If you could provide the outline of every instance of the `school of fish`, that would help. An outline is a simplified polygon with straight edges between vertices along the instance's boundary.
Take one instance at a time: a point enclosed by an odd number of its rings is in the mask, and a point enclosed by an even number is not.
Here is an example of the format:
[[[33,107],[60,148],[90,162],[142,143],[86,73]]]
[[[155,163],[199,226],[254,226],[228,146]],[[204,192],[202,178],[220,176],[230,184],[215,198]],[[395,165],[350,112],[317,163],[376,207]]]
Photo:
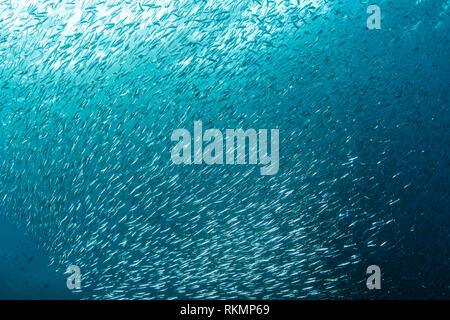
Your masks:
[[[0,5],[0,216],[28,233],[49,258],[50,266],[61,275],[69,265],[79,265],[82,275],[82,290],[74,296],[83,299],[265,299],[444,298],[449,296],[449,117],[449,4],[448,0],[376,1],[382,12],[381,30],[367,30],[367,1],[287,0],[70,0],[4,0]],[[279,128],[280,162],[277,175],[261,176],[258,167],[247,165],[176,165],[171,162],[171,133],[178,128],[192,129],[195,120],[201,120],[204,128]],[[378,265],[382,271],[382,290],[367,290],[367,266]]]

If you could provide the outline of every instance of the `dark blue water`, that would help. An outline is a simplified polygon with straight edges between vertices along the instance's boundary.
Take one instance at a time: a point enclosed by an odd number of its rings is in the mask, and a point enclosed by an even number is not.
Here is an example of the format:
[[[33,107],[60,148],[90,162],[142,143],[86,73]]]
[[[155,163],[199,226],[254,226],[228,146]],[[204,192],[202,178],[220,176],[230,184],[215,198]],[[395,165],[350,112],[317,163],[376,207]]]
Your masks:
[[[368,30],[366,23],[369,3],[332,1],[77,1],[9,1],[0,3],[0,215],[5,224],[0,252],[0,298],[30,298],[56,298],[117,299],[269,298],[274,299],[449,298],[449,158],[449,3],[442,0],[376,1],[381,10],[381,29]],[[276,175],[262,176],[256,165],[174,165],[171,160],[171,133],[178,128],[192,130],[195,119],[203,122],[204,129],[279,129],[280,167]],[[82,293],[70,293],[66,287],[64,272],[69,265],[80,266]],[[366,289],[366,267],[378,264],[382,273],[382,290]],[[20,267],[32,265],[34,256],[41,258],[31,270],[44,270],[34,278]]]

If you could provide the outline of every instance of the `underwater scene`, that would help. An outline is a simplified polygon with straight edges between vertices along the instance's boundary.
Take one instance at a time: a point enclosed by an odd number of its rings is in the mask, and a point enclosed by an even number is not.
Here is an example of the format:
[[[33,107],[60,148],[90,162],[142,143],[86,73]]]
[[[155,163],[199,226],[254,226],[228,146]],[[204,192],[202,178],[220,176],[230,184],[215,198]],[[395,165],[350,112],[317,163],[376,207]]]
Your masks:
[[[450,291],[450,169],[450,93],[449,0],[385,1],[261,0],[1,0],[0,9],[0,299],[290,299],[449,299]]]

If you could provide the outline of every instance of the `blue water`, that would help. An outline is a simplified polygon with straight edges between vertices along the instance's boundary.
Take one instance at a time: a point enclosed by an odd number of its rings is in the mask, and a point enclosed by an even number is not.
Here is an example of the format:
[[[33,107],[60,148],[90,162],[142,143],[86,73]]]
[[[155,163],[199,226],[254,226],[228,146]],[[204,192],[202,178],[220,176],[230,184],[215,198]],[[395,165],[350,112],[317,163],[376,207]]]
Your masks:
[[[237,298],[304,299],[450,298],[449,247],[449,79],[449,2],[444,0],[376,1],[381,10],[381,29],[368,30],[365,2],[264,0],[244,1],[146,1],[30,1],[8,0],[0,3],[0,220],[4,222],[0,247],[0,298],[163,299],[233,299]],[[174,165],[170,157],[172,132],[179,127],[193,131],[194,120],[202,120],[204,128],[280,129],[280,170],[275,176],[261,176],[257,165]],[[69,265],[80,266],[82,292],[69,292],[64,273]],[[381,290],[366,289],[366,267],[377,264],[382,271]]]
[[[32,239],[24,234],[22,230],[18,230],[8,223],[0,219],[0,299],[61,299],[77,299],[80,293],[73,293],[68,290],[66,284],[66,277],[61,274],[57,274],[49,265],[48,257],[40,250]]]

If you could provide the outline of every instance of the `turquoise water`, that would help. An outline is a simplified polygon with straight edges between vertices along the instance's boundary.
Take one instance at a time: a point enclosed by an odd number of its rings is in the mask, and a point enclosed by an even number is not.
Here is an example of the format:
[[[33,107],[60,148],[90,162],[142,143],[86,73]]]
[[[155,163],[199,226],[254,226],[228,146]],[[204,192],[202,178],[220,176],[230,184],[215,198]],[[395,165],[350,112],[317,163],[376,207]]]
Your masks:
[[[27,242],[26,248],[11,245],[0,248],[0,275],[0,298],[28,298],[26,282],[33,288],[32,298],[130,299],[263,298],[279,299],[376,298],[448,298],[449,292],[449,78],[449,1],[376,1],[381,10],[381,29],[368,30],[366,23],[368,3],[332,1],[145,1],[28,1],[10,0],[0,3],[0,215],[5,223],[3,244]],[[280,167],[276,175],[262,177],[256,165],[176,165],[171,162],[172,132],[180,127],[192,131],[195,120],[202,120],[204,129],[279,129]],[[65,289],[68,265],[80,266],[82,291],[75,294]],[[366,267],[377,264],[382,270],[382,290],[366,289]],[[44,270],[33,279],[21,269],[33,256],[40,257],[31,270]]]
[[[29,237],[23,234],[23,230],[17,230],[12,225],[0,220],[0,299],[77,299],[77,293],[72,293],[67,289],[65,275],[57,274],[48,264],[48,257],[37,247],[35,242]]]

